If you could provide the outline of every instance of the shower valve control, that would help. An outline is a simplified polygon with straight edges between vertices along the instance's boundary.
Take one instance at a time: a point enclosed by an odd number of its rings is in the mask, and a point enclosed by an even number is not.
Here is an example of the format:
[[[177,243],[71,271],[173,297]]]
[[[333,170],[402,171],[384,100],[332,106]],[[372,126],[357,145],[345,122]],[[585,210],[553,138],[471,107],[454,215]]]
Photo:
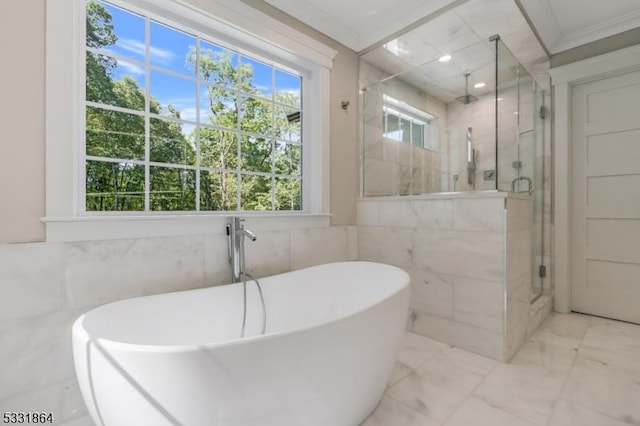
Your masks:
[[[483,173],[484,181],[494,181],[495,179],[495,169],[490,169],[488,170],[484,170]]]

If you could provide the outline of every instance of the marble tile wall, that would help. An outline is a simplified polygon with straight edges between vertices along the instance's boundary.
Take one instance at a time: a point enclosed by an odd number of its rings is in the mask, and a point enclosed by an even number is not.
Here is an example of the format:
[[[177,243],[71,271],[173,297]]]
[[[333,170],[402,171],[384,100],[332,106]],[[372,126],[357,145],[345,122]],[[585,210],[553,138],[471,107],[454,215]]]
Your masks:
[[[60,243],[0,244],[0,411],[52,411],[56,418],[56,424],[71,425],[91,425],[74,377],[70,327],[77,317],[96,305],[131,297],[196,288],[230,282],[226,240],[222,234],[200,236]],[[329,262],[357,259],[357,229],[354,225],[259,233],[256,243],[247,243],[247,267],[257,277]]]
[[[362,127],[362,179],[363,193],[367,196],[377,196],[431,193],[443,191],[442,180],[446,174],[444,158],[448,146],[444,143],[446,124],[446,107],[442,102],[399,78],[395,78],[379,82],[389,74],[364,61],[360,60],[360,87],[366,87],[362,97],[363,122]],[[399,99],[438,118],[438,132],[436,136],[440,142],[439,152],[432,151],[383,137],[382,119],[383,103],[383,94]]]
[[[531,219],[530,199],[525,197],[509,197],[504,193],[479,193],[471,194],[435,195],[428,199],[409,197],[401,199],[363,199],[358,202],[358,248],[360,259],[384,262],[404,268],[411,275],[411,313],[408,323],[408,330],[501,361],[508,361],[548,314],[551,303],[537,305],[535,311],[531,311],[530,292],[532,260]]]
[[[507,360],[511,359],[524,342],[527,336],[529,323],[529,312],[531,303],[532,253],[531,199],[522,199],[508,198],[507,203],[507,307],[506,318],[507,323],[506,336],[506,352],[505,356]]]
[[[446,105],[448,121],[447,135],[448,153],[448,173],[446,187],[448,191],[454,191],[453,184],[454,175],[458,175],[455,191],[469,191],[473,189],[468,182],[467,161],[466,140],[467,128],[472,127],[472,144],[476,152],[475,189],[496,189],[496,180],[484,180],[484,170],[495,170],[495,142],[496,138],[495,123],[495,94],[479,96],[478,101],[465,105],[458,102],[451,102]]]
[[[411,315],[409,323],[410,330],[446,343],[499,359],[503,359],[504,321],[504,253],[505,202],[504,195],[496,193],[487,198],[453,198],[386,200],[362,200],[358,202],[358,248],[360,259],[385,262],[404,268],[411,276]]]

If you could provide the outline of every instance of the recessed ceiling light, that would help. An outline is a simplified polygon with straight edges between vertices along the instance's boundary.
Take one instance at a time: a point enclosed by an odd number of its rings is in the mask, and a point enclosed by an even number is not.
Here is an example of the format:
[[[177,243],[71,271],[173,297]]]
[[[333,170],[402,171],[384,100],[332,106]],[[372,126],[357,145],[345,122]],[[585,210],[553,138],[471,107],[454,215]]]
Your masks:
[[[479,82],[474,85],[475,88],[481,88],[486,86],[487,85],[483,82]]]
[[[440,62],[447,62],[451,60],[453,58],[449,55],[443,55],[445,56],[441,56],[439,59]]]
[[[387,50],[393,54],[399,57],[401,53],[404,53],[399,44],[398,39],[394,39],[389,42],[384,44],[383,47]]]

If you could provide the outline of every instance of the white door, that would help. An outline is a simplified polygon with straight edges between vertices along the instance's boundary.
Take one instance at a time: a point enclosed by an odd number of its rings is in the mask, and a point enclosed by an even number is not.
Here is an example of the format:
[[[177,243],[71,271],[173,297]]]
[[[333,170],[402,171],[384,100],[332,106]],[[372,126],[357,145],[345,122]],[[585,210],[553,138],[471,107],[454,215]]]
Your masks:
[[[640,323],[640,70],[575,86],[572,90],[572,221],[571,225],[572,287],[572,310],[631,322]]]

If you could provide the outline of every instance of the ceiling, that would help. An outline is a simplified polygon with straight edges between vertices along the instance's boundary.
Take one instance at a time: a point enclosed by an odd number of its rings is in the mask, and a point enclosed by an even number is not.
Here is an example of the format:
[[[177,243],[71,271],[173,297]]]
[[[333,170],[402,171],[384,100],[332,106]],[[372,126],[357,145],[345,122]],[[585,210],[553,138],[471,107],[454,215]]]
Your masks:
[[[373,45],[414,23],[420,18],[427,17],[444,8],[463,2],[464,0],[308,0],[265,0],[266,2],[291,15],[310,26],[342,43],[357,52]]]
[[[446,103],[451,102],[464,93],[465,81],[464,74],[469,73],[470,93],[479,96],[489,90],[495,90],[494,46],[487,42],[490,36],[497,34],[516,59],[499,61],[505,67],[500,74],[502,88],[516,83],[516,73],[507,69],[510,62],[522,64],[544,89],[549,89],[548,65],[549,55],[640,26],[640,0],[612,0],[608,1],[584,0],[264,0],[359,53],[362,59],[378,68],[382,73],[381,78],[396,76]],[[438,58],[444,55],[452,55],[453,59],[447,64],[439,63]],[[482,90],[473,86],[480,81],[487,84]],[[364,87],[371,82],[361,81]]]
[[[489,0],[295,0],[264,0],[267,2],[358,52],[362,51],[389,39],[406,28],[436,15],[445,10],[451,9],[470,2],[480,5],[477,9],[485,22],[497,24],[509,24],[502,20],[503,11],[499,1]],[[555,53],[640,26],[640,0],[617,0],[607,1],[585,0],[509,0],[520,2],[549,53]],[[467,15],[464,21],[473,26],[475,17]],[[500,32],[493,29],[493,33]]]
[[[362,54],[362,59],[391,75],[396,75],[406,82],[427,92],[445,103],[449,103],[464,92],[466,73],[470,73],[469,81],[471,93],[478,96],[495,89],[495,44],[489,42],[489,37],[497,33],[516,58],[505,52],[500,61],[500,83],[502,87],[515,84],[515,73],[506,69],[513,68],[519,61],[532,75],[536,64],[546,63],[548,56],[513,0],[470,0],[449,10],[378,47],[369,50]],[[453,58],[447,63],[438,62],[439,57],[450,54]],[[486,83],[482,89],[474,88],[475,83]],[[371,82],[361,81],[366,86]]]
[[[640,0],[611,0],[607,1],[583,0],[518,0],[522,5],[548,51],[552,54],[563,51],[634,28],[640,27]]]

